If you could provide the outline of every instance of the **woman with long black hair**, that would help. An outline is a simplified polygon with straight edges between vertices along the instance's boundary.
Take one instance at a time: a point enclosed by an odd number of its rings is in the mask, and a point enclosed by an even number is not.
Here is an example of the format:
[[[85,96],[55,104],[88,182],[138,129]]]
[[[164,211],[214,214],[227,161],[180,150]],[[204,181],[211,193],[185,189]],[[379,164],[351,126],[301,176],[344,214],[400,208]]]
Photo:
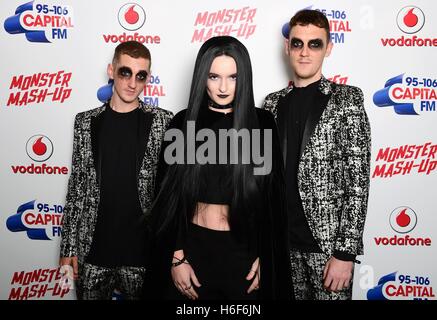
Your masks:
[[[274,120],[270,113],[255,107],[252,84],[252,69],[248,51],[242,43],[233,37],[223,36],[209,39],[200,48],[194,69],[188,106],[174,117],[167,131],[165,141],[162,148],[157,180],[158,194],[151,212],[151,226],[153,235],[151,260],[145,290],[147,296],[157,298],[221,299],[225,300],[266,299],[289,299],[291,292],[291,285],[287,244],[287,221],[285,208],[283,172],[280,149]]]

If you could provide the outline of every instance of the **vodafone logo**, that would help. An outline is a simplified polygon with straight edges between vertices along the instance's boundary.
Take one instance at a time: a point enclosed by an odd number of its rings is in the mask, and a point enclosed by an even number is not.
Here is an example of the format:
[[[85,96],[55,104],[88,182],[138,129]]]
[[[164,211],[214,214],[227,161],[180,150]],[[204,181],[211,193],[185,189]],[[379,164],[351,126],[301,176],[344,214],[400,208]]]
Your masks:
[[[415,6],[406,6],[400,10],[397,16],[397,24],[400,30],[407,34],[411,34],[416,33],[421,30],[424,25],[425,21],[425,16],[422,10]]]
[[[26,144],[26,152],[29,157],[33,160],[37,162],[42,162],[48,160],[52,155],[54,150],[52,141],[48,137],[44,135],[35,135],[30,138],[29,139]]]
[[[390,216],[390,220],[389,220],[391,228],[396,232],[403,234],[404,233],[408,233],[414,229],[417,223],[417,216],[415,212],[411,208],[407,207],[399,207],[392,211]]]
[[[420,31],[423,27],[425,23],[425,16],[422,10],[415,6],[404,6],[398,13],[396,18],[398,27],[402,32],[407,34],[397,38],[389,37],[383,37],[380,39],[383,46],[386,47],[437,47],[437,38],[430,38],[432,37],[423,38],[416,35],[408,36],[409,35],[414,34]]]
[[[144,9],[139,5],[135,3],[127,3],[120,8],[118,15],[118,20],[121,26],[125,29],[130,31],[134,31],[140,29],[144,24],[146,19],[146,15]]]
[[[44,162],[48,160],[52,156],[54,149],[52,142],[47,136],[40,134],[31,137],[27,140],[26,147],[26,152],[29,158],[36,162]],[[12,172],[15,174],[57,174],[68,175],[68,168],[65,166],[61,166],[57,165],[53,166],[45,163],[40,164],[32,163],[30,164],[21,164],[11,165]]]
[[[121,34],[103,34],[103,38],[106,43],[122,43],[128,41],[136,41],[145,44],[161,44],[161,39],[159,35],[149,35],[151,34],[143,35],[138,32],[131,32],[137,30],[141,28],[145,23],[146,19],[146,15],[144,9],[139,5],[135,3],[127,3],[120,8],[118,14],[118,20],[120,24],[126,31]]]
[[[393,210],[390,215],[389,221],[391,228],[398,234],[390,235],[378,236],[374,237],[375,244],[378,246],[407,246],[416,247],[420,246],[429,247],[432,245],[432,238],[422,235],[421,231],[419,237],[409,234],[416,227],[418,218],[414,210],[406,206],[402,206]]]

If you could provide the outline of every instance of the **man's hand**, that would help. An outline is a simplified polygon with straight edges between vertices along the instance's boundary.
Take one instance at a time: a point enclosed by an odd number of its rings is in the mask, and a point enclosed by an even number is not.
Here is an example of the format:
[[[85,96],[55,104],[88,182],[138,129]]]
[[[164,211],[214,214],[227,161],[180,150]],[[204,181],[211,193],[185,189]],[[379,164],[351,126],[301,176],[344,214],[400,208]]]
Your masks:
[[[59,262],[59,264],[61,268],[66,265],[73,268],[73,280],[77,280],[78,276],[78,260],[77,256],[72,256],[74,257],[62,257]],[[66,276],[65,273],[64,276]]]
[[[344,261],[331,257],[326,264],[323,275],[324,287],[329,291],[337,292],[345,288],[349,287],[352,277],[352,273],[354,265],[353,261]]]

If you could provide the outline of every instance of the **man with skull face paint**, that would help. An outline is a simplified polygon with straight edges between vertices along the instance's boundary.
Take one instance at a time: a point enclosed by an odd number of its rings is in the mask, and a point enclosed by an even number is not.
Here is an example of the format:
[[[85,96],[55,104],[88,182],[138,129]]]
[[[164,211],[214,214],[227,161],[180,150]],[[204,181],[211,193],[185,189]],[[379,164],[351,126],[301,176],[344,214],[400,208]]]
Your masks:
[[[292,17],[289,24],[289,35],[285,42],[285,52],[289,59],[292,78],[289,86],[266,97],[263,108],[272,112],[277,122],[285,167],[291,267],[295,299],[335,300],[340,299],[351,299],[353,271],[356,255],[364,254],[362,237],[367,209],[370,163],[370,127],[363,103],[363,94],[360,88],[344,85],[339,85],[327,80],[322,74],[322,66],[324,59],[330,55],[333,45],[330,39],[329,21],[321,12],[314,10],[301,10]]]
[[[108,65],[107,71],[109,78],[113,80],[113,95],[103,106],[77,114],[75,119],[72,164],[72,171],[68,185],[61,244],[60,263],[69,278],[76,280],[78,299],[111,299],[114,289],[118,289],[125,299],[139,299],[148,259],[147,213],[155,196],[154,191],[156,176],[156,167],[164,133],[172,117],[172,112],[146,105],[138,98],[150,78],[151,55],[148,49],[139,42],[129,41],[116,46],[112,63]]]

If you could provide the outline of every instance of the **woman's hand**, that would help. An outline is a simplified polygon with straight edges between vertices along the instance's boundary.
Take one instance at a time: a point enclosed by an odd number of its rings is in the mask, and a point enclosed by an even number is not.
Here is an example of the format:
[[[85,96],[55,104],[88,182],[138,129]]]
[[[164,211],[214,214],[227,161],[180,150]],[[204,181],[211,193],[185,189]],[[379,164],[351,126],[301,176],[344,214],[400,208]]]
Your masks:
[[[172,278],[175,285],[178,290],[184,295],[193,300],[198,299],[198,294],[194,289],[193,284],[197,287],[201,286],[196,276],[194,271],[188,261],[186,260],[180,264],[176,266],[172,266],[171,271]],[[179,262],[184,259],[183,250],[179,250],[174,253],[173,263]]]
[[[249,295],[252,291],[260,289],[259,288],[260,276],[260,267],[259,258],[257,258],[252,265],[250,270],[247,276],[246,275],[246,280],[253,280],[247,292]]]

